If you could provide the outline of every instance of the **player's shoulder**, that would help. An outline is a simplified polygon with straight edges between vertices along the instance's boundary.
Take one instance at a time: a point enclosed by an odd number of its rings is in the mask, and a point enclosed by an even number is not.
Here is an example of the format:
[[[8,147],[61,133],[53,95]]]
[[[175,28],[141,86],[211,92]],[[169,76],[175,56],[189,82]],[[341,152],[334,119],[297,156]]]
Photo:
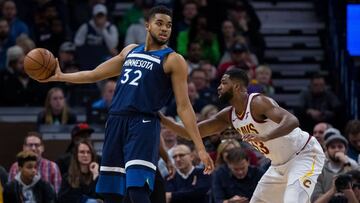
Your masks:
[[[166,72],[171,72],[175,70],[173,69],[181,70],[185,72],[187,71],[187,67],[186,62],[183,56],[175,52],[170,52],[164,61],[164,67]]]
[[[174,62],[175,63],[181,61],[185,61],[184,57],[178,53],[174,51],[170,53],[169,53],[166,60],[168,62],[172,62],[170,63]]]
[[[273,105],[278,106],[278,105],[275,100],[270,97],[267,96],[263,94],[256,94],[258,95],[254,95],[251,101],[251,104],[254,105],[258,106],[262,106],[266,107],[267,105],[271,105],[271,106]]]
[[[133,50],[136,46],[137,48],[138,44],[130,44],[128,45],[122,49],[122,50],[119,54],[119,56],[125,58],[131,50]]]

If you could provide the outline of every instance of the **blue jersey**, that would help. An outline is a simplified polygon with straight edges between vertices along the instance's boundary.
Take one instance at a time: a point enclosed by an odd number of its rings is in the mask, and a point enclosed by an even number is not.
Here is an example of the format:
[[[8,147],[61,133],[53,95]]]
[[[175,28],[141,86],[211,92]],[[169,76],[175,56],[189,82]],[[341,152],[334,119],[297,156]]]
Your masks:
[[[174,51],[170,48],[165,48],[160,50],[150,51],[145,51],[144,49],[145,45],[139,45],[129,52],[124,61],[121,73],[119,78],[110,109],[110,113],[140,113],[153,114],[160,110],[164,106],[168,103],[172,96],[172,87],[170,75],[165,74],[163,67],[164,58]]]

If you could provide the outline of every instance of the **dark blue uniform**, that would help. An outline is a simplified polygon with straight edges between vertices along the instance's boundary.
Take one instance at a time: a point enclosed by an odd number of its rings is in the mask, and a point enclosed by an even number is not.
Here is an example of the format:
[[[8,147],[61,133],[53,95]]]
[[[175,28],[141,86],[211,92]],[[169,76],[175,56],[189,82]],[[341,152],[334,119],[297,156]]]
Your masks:
[[[127,187],[141,187],[147,184],[152,191],[153,188],[156,166],[159,154],[160,121],[156,113],[165,105],[166,105],[172,96],[172,87],[170,75],[164,74],[163,64],[164,58],[173,51],[170,47],[154,51],[144,51],[144,44],[136,47],[126,56],[113,98],[109,113],[109,117],[106,124],[105,136],[99,180],[96,188],[98,193],[116,193],[124,196]]]

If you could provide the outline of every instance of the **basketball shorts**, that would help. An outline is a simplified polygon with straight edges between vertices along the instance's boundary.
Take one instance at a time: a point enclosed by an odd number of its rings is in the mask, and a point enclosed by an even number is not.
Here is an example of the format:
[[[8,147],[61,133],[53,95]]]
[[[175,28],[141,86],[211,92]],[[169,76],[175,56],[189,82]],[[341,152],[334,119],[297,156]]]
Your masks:
[[[133,187],[141,187],[147,184],[150,189],[153,190],[155,176],[156,166],[159,156],[160,122],[159,118],[152,116],[148,116],[140,114],[132,115],[116,115],[110,114],[105,129],[105,138],[102,153],[102,157],[99,177],[96,188],[96,193],[110,193],[122,195],[126,195],[126,188]]]
[[[292,202],[301,203],[310,202],[310,198],[316,184],[318,176],[321,174],[325,159],[325,156],[320,145],[313,136],[307,145],[299,154],[293,156],[291,160],[282,165],[274,166],[272,164],[260,180],[249,203],[287,203]]]

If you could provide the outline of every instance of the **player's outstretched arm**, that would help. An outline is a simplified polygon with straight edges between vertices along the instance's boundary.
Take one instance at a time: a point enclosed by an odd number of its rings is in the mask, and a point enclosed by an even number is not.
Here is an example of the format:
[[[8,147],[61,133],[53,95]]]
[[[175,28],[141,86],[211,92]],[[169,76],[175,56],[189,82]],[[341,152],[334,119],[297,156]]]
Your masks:
[[[264,120],[264,118],[268,118],[273,121],[279,124],[279,126],[273,130],[269,132],[269,134],[263,137],[266,139],[262,141],[265,141],[277,138],[288,134],[297,127],[299,126],[299,122],[297,118],[289,112],[281,107],[272,99],[268,97],[261,95],[258,96],[254,97],[253,102],[251,105],[252,109],[254,109],[253,114],[257,119],[261,120],[261,116]]]
[[[181,125],[177,123],[173,120],[167,117],[163,114],[160,111],[159,114],[161,120],[161,124],[165,126],[167,128],[174,132],[179,136],[185,139],[190,140],[191,140],[191,138],[188,134],[185,128]]]
[[[81,71],[73,73],[62,73],[58,62],[56,70],[54,75],[47,79],[38,82],[44,82],[57,81],[75,83],[91,83],[117,76],[121,73],[121,69],[126,56],[136,45],[132,44],[124,48],[121,53],[104,62],[96,67],[95,69],[87,71]]]
[[[210,136],[221,132],[231,125],[230,122],[229,118],[229,114],[231,109],[231,107],[227,107],[212,117],[199,123],[198,124],[199,131],[202,138]],[[191,140],[191,138],[184,126],[177,123],[159,112],[159,114],[161,119],[161,123],[167,128],[171,130],[183,138],[188,139],[186,140]]]
[[[171,53],[168,57],[164,65],[164,72],[171,74],[172,85],[175,96],[176,103],[177,107],[177,112],[181,119],[184,125],[187,132],[190,136],[194,143],[200,158],[203,163],[204,163],[205,167],[204,173],[210,174],[214,169],[214,165],[212,160],[206,152],[205,148],[202,142],[199,131],[196,125],[196,117],[188,96],[187,77],[188,70],[187,69],[187,65],[183,57],[176,53]]]

